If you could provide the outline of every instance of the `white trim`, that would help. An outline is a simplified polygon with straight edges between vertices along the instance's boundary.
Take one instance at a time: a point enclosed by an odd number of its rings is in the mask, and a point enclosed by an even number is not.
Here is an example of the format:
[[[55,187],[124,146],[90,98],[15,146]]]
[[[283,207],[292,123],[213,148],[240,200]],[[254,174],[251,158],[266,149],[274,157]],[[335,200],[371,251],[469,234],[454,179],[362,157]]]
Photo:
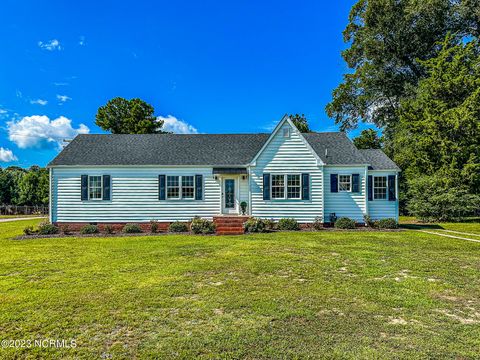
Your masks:
[[[226,175],[221,178],[221,215],[240,215],[240,175]],[[225,180],[234,180],[234,208],[225,208]]]
[[[299,136],[302,141],[306,146],[317,161],[317,165],[325,165],[318,155],[313,149],[293,123],[287,115],[284,115],[280,121],[276,126],[265,143],[253,159],[250,164],[252,166],[256,166],[256,162],[258,158],[263,152],[267,147],[284,124],[286,121],[290,125],[293,131]]]
[[[372,180],[373,182],[372,186],[373,198],[374,202],[376,200],[388,200],[388,194],[389,190],[388,181],[388,176],[386,175],[379,175],[375,176],[372,176]],[[385,178],[385,190],[386,190],[385,194],[385,198],[376,198],[375,195],[375,178]],[[379,188],[383,189],[383,187],[376,187]]]
[[[174,174],[170,175],[166,175],[165,184],[165,200],[168,201],[172,200],[173,201],[181,200],[182,201],[189,201],[196,200],[196,180],[195,175],[177,175]],[[193,197],[189,198],[184,198],[183,195],[183,184],[182,186],[183,177],[193,177]],[[168,197],[168,177],[178,177],[178,181],[179,195],[178,197]]]
[[[88,201],[102,201],[103,199],[103,175],[86,175],[88,176],[87,180],[88,197]],[[90,183],[90,178],[93,177],[100,177],[100,187],[101,189],[100,198],[91,198],[90,195],[90,188],[91,190]]]
[[[285,200],[294,200],[292,201],[302,200],[303,183],[303,179],[302,174],[304,173],[286,172],[274,173],[276,172],[272,173],[268,173],[270,174],[270,201]],[[299,176],[300,180],[299,191],[299,197],[295,198],[289,198],[288,195],[288,176],[291,175]],[[272,182],[273,180],[273,176],[283,176],[284,180],[284,197],[280,197],[276,198],[273,197],[273,186]]]
[[[352,174],[337,174],[338,178],[337,185],[337,192],[352,192],[353,183],[352,178]],[[343,176],[349,177],[349,190],[341,190],[340,187],[340,177]]]

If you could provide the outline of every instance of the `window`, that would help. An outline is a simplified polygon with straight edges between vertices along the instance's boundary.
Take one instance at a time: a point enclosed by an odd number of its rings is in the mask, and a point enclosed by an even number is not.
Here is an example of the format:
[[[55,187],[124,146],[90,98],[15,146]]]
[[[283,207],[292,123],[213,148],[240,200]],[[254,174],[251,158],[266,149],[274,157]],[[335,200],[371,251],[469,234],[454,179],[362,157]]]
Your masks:
[[[351,190],[351,175],[339,175],[338,190],[338,191],[342,192],[350,192]]]
[[[282,175],[272,175],[271,178],[271,183],[272,199],[281,199],[285,198],[285,177],[282,173]]]
[[[195,190],[194,181],[194,176],[182,176],[182,191],[181,191],[183,200],[184,199],[193,199],[194,197],[194,188]]]
[[[290,128],[286,127],[284,128],[283,129],[283,137],[285,138],[289,138],[290,136]]]
[[[179,176],[167,176],[167,199],[177,199],[181,196],[180,195]]]
[[[300,176],[301,175],[298,174],[294,175],[287,175],[287,198],[292,199],[300,199],[301,195],[301,181]]]
[[[92,200],[101,200],[102,198],[102,176],[89,176],[89,199]]]
[[[378,199],[378,200],[387,198],[387,177],[385,176],[375,176],[374,179],[374,199]]]

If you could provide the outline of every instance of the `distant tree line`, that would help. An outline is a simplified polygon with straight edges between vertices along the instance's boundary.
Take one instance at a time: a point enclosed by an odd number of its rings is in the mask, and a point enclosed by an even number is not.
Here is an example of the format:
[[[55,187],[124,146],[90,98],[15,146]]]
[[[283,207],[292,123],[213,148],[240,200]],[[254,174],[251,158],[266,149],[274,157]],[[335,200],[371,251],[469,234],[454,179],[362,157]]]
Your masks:
[[[15,166],[8,167],[4,169],[0,168],[0,204],[9,205],[24,205],[33,206],[48,205],[49,201],[49,174],[47,169],[35,165],[25,169]]]

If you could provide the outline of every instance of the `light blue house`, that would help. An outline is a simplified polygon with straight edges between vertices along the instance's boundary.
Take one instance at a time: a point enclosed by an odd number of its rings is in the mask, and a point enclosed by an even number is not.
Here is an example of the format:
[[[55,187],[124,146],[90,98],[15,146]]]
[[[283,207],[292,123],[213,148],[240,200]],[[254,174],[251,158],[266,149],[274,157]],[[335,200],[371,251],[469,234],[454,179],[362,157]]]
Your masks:
[[[369,215],[372,219],[389,218],[398,219],[398,167],[380,150],[358,150],[344,133],[300,133],[288,117],[283,117],[271,134],[207,134],[95,135],[79,135],[49,164],[51,181],[50,220],[55,223],[83,224],[88,223],[147,223],[152,220],[167,223],[174,221],[189,221],[195,216],[210,218],[225,215],[241,215],[241,202],[247,203],[247,215],[270,219],[293,218],[302,223],[313,223],[317,218],[328,223],[335,217],[349,217],[360,223],[364,221],[364,215]]]

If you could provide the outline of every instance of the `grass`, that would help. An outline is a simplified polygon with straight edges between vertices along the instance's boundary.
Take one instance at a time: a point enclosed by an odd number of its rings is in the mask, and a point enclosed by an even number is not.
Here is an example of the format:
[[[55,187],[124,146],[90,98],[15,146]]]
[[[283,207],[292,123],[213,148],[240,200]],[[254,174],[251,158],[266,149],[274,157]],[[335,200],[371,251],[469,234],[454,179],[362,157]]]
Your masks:
[[[0,219],[18,218],[24,218],[35,217],[39,217],[44,216],[46,218],[49,216],[45,215],[35,215],[31,214],[33,215],[0,215]]]
[[[0,339],[75,339],[78,346],[73,349],[0,349],[0,358],[99,358],[172,358],[202,357],[207,358],[403,358],[407,359],[440,358],[477,358],[480,350],[480,244],[445,238],[414,231],[394,232],[357,232],[279,233],[231,237],[170,235],[166,236],[12,240],[26,225],[38,223],[39,219],[0,224]]]

